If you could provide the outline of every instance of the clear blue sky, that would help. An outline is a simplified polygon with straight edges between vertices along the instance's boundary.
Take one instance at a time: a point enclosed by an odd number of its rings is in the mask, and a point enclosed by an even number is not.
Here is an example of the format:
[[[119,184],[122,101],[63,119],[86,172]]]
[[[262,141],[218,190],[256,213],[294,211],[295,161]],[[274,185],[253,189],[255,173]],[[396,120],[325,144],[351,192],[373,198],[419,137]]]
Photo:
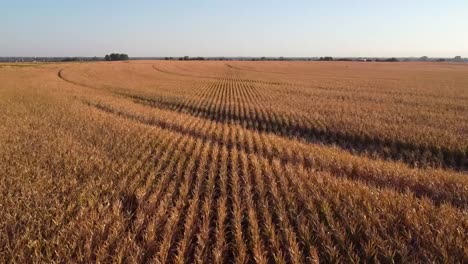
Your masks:
[[[133,56],[323,56],[413,56],[450,57],[457,55],[468,57],[468,0],[337,0],[325,1],[303,0],[299,1],[261,0],[211,1],[89,0],[68,1],[64,0],[0,0],[0,56],[101,56],[111,52],[123,52]]]

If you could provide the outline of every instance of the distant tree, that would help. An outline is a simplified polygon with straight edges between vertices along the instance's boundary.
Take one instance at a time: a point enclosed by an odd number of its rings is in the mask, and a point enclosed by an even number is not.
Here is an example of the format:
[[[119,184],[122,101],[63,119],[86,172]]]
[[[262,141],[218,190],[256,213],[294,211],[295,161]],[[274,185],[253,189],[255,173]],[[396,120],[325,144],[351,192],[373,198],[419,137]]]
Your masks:
[[[418,60],[423,61],[427,61],[428,59],[428,57],[427,56],[423,56]]]
[[[110,55],[106,55],[105,58],[106,61],[114,61],[129,60],[129,56],[127,54],[111,53]]]
[[[185,56],[184,55],[183,60],[189,60],[191,58],[189,56]]]
[[[119,54],[115,53],[111,53],[110,56],[111,60],[114,61],[120,60],[118,59],[120,58]]]
[[[462,57],[461,56],[457,56],[453,58],[455,59],[453,60],[458,61],[462,61]]]
[[[328,56],[326,57],[320,57],[320,59],[318,60],[323,61],[333,61],[334,60],[333,57]]]

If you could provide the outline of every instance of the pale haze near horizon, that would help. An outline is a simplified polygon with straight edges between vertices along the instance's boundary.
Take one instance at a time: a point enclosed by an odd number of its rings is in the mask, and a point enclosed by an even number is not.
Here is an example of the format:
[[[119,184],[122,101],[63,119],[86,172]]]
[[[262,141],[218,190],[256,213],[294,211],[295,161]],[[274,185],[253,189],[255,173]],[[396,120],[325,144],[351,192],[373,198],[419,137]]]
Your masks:
[[[0,1],[1,12],[0,21],[0,56],[101,56],[113,52],[127,53],[134,57],[157,56],[261,56],[310,57],[314,56],[385,57],[452,57],[457,56],[468,57],[468,1],[449,0],[445,1],[401,1],[372,1],[368,0],[346,1],[169,1],[71,1]]]

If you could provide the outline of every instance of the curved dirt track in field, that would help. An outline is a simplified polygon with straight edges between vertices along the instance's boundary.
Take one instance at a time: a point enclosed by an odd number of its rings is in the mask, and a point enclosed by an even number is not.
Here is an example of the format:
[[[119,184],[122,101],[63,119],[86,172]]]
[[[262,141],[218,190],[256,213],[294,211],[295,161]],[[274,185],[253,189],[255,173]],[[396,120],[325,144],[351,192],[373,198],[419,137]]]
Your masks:
[[[78,86],[80,86],[92,89],[100,89],[100,88],[87,85],[74,81],[64,77],[63,73],[65,69],[64,67],[64,69],[60,69],[57,74],[58,77],[62,80],[68,83]]]

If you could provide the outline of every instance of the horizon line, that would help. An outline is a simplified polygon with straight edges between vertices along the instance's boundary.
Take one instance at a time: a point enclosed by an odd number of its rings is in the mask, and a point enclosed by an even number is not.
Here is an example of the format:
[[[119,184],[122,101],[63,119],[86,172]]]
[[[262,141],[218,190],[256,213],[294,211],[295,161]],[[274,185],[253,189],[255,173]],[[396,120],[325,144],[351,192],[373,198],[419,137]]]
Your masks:
[[[286,58],[319,58],[323,57],[344,58],[422,58],[426,57],[428,59],[453,59],[457,57],[461,57],[463,59],[468,58],[460,55],[452,56],[403,56],[333,56],[329,55],[321,56],[221,56],[202,56],[196,55],[192,56],[186,55],[181,56],[129,56],[130,59],[135,58],[182,58],[186,57],[193,58]],[[103,58],[106,56],[78,56],[74,55],[60,56],[20,56],[12,55],[14,56],[6,55],[2,55],[0,58]]]

